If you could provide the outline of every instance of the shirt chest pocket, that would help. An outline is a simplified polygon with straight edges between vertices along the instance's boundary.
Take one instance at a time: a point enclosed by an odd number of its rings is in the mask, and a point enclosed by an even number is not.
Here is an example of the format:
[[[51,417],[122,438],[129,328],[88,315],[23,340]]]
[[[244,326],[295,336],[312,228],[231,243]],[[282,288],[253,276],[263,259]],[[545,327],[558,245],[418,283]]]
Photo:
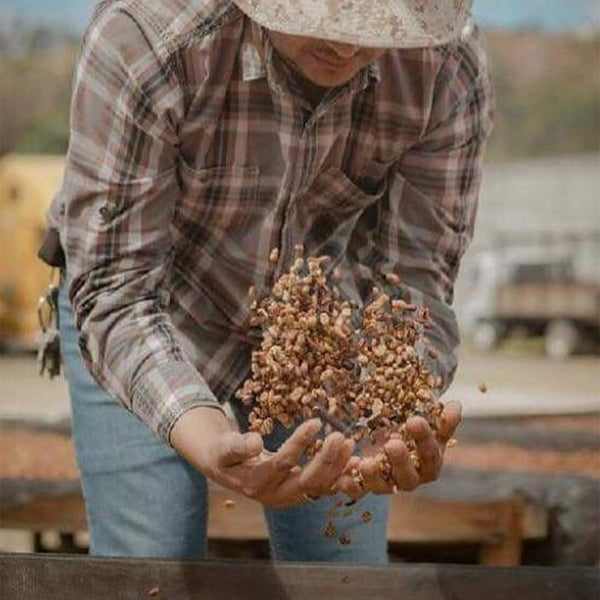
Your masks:
[[[309,203],[324,211],[338,213],[341,217],[364,209],[381,198],[386,189],[387,184],[386,177],[388,166],[374,163],[367,168],[363,170],[356,183],[349,178],[342,170],[336,167],[332,167],[320,173],[306,193]]]
[[[181,197],[176,207],[173,219],[174,225],[187,242],[196,243],[209,241],[218,242],[232,236],[242,235],[250,229],[262,218],[264,212],[258,200],[259,169],[255,166],[217,166],[200,169],[194,168],[180,160],[179,173]]]
[[[339,168],[333,166],[319,174],[307,191],[298,199],[294,206],[292,227],[294,232],[294,242],[303,244],[307,251],[312,254],[325,253],[335,258],[344,253],[357,221],[366,210],[376,205],[385,193],[387,186],[385,169],[371,169],[361,177],[358,184],[353,181]]]

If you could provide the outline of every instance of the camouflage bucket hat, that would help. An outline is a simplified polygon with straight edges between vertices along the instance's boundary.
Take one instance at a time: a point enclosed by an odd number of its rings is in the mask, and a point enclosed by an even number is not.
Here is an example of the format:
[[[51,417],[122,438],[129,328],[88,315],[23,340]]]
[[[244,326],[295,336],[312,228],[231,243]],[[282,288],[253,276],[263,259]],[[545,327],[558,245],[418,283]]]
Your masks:
[[[394,48],[426,47],[440,45],[458,38],[470,17],[472,0],[233,0],[242,11],[265,28],[288,34],[300,35],[371,47]]]

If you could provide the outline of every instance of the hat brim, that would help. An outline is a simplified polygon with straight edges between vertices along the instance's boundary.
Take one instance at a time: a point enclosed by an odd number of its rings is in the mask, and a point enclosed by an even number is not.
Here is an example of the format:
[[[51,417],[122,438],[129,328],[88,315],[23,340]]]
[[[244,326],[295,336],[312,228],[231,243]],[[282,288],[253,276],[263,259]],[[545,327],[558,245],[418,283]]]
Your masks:
[[[287,34],[317,38],[369,47],[386,48],[410,48],[442,45],[459,38],[470,17],[472,0],[256,0],[234,0],[235,4],[250,18],[265,28]]]

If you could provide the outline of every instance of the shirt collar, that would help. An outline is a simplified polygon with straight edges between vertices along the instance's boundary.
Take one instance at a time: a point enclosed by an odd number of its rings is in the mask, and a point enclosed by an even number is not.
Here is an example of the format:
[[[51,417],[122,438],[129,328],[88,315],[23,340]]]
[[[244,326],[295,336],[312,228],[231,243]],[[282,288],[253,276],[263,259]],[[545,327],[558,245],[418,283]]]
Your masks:
[[[265,37],[262,28],[252,21],[250,21],[250,26],[246,30],[249,34],[244,36],[244,40],[242,44],[241,58],[242,76],[244,82],[249,82],[267,77],[267,73],[265,65],[265,55],[267,50],[265,42]]]
[[[369,81],[373,81],[374,83],[378,83],[381,79],[381,69],[380,65],[377,60],[376,62],[372,63],[368,66],[366,70],[368,75]]]

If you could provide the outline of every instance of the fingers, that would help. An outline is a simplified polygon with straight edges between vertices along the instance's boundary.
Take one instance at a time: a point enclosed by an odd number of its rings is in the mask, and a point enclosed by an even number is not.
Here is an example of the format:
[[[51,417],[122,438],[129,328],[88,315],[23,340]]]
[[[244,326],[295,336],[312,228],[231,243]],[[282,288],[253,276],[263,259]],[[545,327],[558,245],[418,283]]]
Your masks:
[[[391,467],[390,479],[384,478],[381,468],[380,458],[374,457],[369,457],[362,460],[359,466],[364,482],[364,490],[378,494],[388,494],[394,492],[394,486],[397,490],[412,491],[421,483],[421,479],[410,456],[406,445],[399,440],[393,439],[385,445],[385,452]]]
[[[379,459],[374,457],[369,457],[362,460],[358,468],[359,469],[363,479],[365,489],[376,494],[381,494],[390,493],[392,489],[392,485],[384,480],[381,472]]]
[[[381,445],[375,444],[365,447],[362,458],[357,463],[354,458],[348,463],[348,467],[338,481],[338,488],[352,498],[358,498],[368,492],[377,494],[392,493],[395,484],[398,490],[413,491],[419,484],[434,480],[438,477],[443,463],[443,447],[454,434],[462,418],[462,407],[459,402],[453,401],[447,404],[441,416],[439,429],[436,436],[426,420],[420,417],[413,417],[406,422],[407,433],[415,440],[419,466],[418,471],[405,443],[397,439],[392,439],[386,443],[384,447],[391,466],[391,482],[382,476],[379,459],[374,455],[380,452]],[[364,483],[363,487],[359,486],[349,474],[351,469],[360,469]]]
[[[359,467],[361,460],[359,456],[351,456],[342,474],[339,478],[337,484],[339,491],[346,494],[351,499],[356,500],[365,495],[367,491],[364,487],[358,484],[352,474],[353,471]]]
[[[446,404],[441,416],[439,428],[437,435],[438,440],[443,444],[447,443],[449,439],[453,437],[455,431],[462,419],[462,406],[460,402],[456,401],[451,401]]]
[[[322,448],[300,474],[300,486],[304,493],[316,496],[327,494],[343,472],[354,450],[355,444],[353,440],[345,439],[341,433],[335,432],[327,437]]]
[[[391,493],[394,489],[413,491],[419,484],[436,479],[441,469],[443,445],[452,437],[462,418],[462,408],[459,402],[448,402],[441,416],[439,429],[436,436],[425,419],[415,416],[406,423],[407,432],[415,441],[419,467],[418,471],[406,445],[398,439],[391,439],[384,447],[391,466],[390,477],[384,477],[377,456],[369,456],[371,448],[365,448],[365,457],[351,457],[355,444],[336,432],[327,438],[321,450],[302,472],[290,474],[291,469],[298,464],[302,455],[310,446],[321,427],[320,421],[316,419],[303,423],[275,454],[268,461],[280,476],[272,480],[278,495],[290,496],[304,493],[317,496],[329,493],[333,485],[354,500],[370,492],[377,494]],[[363,480],[363,485],[358,484],[352,473],[352,469],[359,469]],[[373,444],[373,454],[381,448],[381,444]]]
[[[217,445],[216,454],[216,463],[219,468],[232,467],[249,459],[260,454],[263,449],[263,442],[261,436],[256,433],[241,434],[236,432],[229,432],[222,435]]]
[[[300,425],[271,458],[270,461],[277,471],[283,474],[287,474],[294,466],[298,464],[302,455],[310,446],[323,425],[319,419],[312,419]]]
[[[232,489],[237,489],[250,498],[263,502],[270,502],[271,494],[284,482],[286,486],[284,501],[288,502],[291,493],[295,488],[295,496],[301,497],[298,481],[299,475],[291,471],[298,463],[302,454],[312,443],[321,427],[321,421],[315,418],[300,425],[276,453],[265,452],[261,436],[255,433],[250,433],[243,436],[237,433],[226,434],[220,441],[218,464],[221,469],[228,468],[220,474],[222,479]],[[256,457],[255,461],[247,460]]]
[[[406,444],[398,440],[392,440],[384,447],[392,468],[392,478],[399,490],[408,491],[412,491],[421,483],[421,479],[410,456]]]
[[[442,463],[442,456],[439,443],[426,420],[420,417],[413,417],[408,420],[406,424],[407,431],[411,436],[415,442],[419,461],[419,473],[421,482],[426,482],[434,480],[438,477]]]

